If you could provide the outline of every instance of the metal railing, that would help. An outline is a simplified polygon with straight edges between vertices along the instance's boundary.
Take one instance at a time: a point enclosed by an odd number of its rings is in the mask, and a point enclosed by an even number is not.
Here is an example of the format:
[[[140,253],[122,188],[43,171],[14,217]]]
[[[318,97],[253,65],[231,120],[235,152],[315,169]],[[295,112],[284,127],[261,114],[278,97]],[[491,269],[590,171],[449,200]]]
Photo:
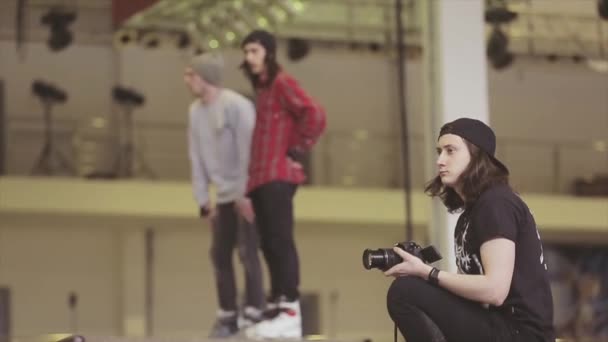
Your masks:
[[[377,133],[361,130],[346,131],[330,130],[322,138],[311,156],[310,174],[311,184],[323,186],[397,188],[402,186],[400,138],[397,134]],[[497,156],[511,169],[511,179],[520,191],[547,193],[569,193],[573,182],[577,179],[598,174],[608,173],[608,141],[548,141],[503,137],[499,136]],[[187,180],[190,175],[186,146],[186,126],[181,123],[165,123],[139,122],[136,129],[139,147],[150,168],[155,171],[158,179]],[[85,176],[94,170],[111,170],[112,156],[117,153],[117,142],[109,127],[103,129],[85,128],[66,119],[57,124],[58,129],[55,134],[56,145],[70,156],[78,172],[73,176]],[[10,174],[28,175],[30,171],[29,167],[38,152],[38,144],[42,143],[42,125],[33,117],[8,120],[7,168]],[[425,152],[422,135],[411,135],[410,139],[411,181],[414,188],[422,188],[425,182]]]

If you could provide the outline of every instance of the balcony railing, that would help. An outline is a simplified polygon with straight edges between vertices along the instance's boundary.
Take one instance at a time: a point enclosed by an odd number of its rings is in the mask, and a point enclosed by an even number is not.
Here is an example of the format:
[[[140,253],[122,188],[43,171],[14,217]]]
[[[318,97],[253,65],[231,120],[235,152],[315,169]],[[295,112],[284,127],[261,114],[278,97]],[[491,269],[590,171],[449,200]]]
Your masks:
[[[402,186],[404,177],[401,166],[400,140],[397,134],[372,133],[365,131],[343,131],[329,130],[311,155],[309,169],[311,184],[325,186],[397,188]],[[573,184],[576,179],[608,173],[608,146],[606,141],[544,141],[504,137],[499,136],[497,156],[510,167],[512,183],[522,192],[551,193],[571,193]],[[134,170],[135,177],[147,176],[142,171],[148,168],[157,179],[176,180],[189,180],[190,174],[186,141],[186,126],[181,123],[163,123],[137,122],[136,127]],[[94,123],[77,123],[67,120],[56,122],[55,147],[61,150],[75,169],[73,176],[111,175],[121,148],[117,133],[113,133],[107,128],[96,128]],[[42,123],[32,117],[8,120],[6,163],[8,174],[30,175],[43,143]],[[422,135],[412,135],[410,139],[411,184],[413,188],[423,188],[425,181],[425,151]],[[58,170],[57,174],[66,175],[70,173]]]

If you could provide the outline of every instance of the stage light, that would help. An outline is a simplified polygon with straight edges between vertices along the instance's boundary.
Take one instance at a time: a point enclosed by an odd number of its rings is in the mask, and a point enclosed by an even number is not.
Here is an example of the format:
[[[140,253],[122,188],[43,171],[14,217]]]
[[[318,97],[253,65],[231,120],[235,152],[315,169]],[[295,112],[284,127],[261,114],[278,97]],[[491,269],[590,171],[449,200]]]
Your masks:
[[[63,90],[51,84],[44,81],[39,80],[35,80],[32,84],[32,93],[38,97],[45,102],[64,103],[67,99],[67,93]]]
[[[148,49],[154,49],[159,47],[161,39],[159,34],[155,32],[148,32],[144,33],[140,40],[141,45]]]
[[[145,103],[145,99],[143,95],[136,91],[132,89],[120,86],[115,86],[112,91],[113,99],[118,103],[122,105],[134,107],[140,106]]]
[[[219,43],[218,40],[214,39],[210,39],[212,40],[209,40],[208,45],[211,49],[216,49],[219,47]]]
[[[76,13],[59,7],[52,7],[46,14],[42,16],[41,21],[42,25],[48,25],[50,29],[50,35],[47,44],[52,51],[59,51],[70,45],[73,39],[73,34],[68,29],[68,25],[77,19]]]
[[[138,39],[138,33],[136,30],[132,29],[121,29],[114,33],[113,38],[113,42],[114,46],[119,48],[135,43]]]
[[[228,31],[227,33],[226,31],[225,37],[227,41],[231,41],[231,42],[235,40],[236,38],[236,34],[234,32],[230,31]]]
[[[288,40],[287,53],[289,60],[294,61],[298,61],[306,57],[310,50],[310,45],[308,41],[303,39],[296,38],[292,38]]]
[[[516,19],[519,15],[515,12],[511,11],[505,7],[491,7],[485,10],[485,22],[492,24],[501,24],[508,23]]]
[[[508,51],[508,38],[498,25],[495,25],[493,28],[487,43],[486,53],[493,67],[498,70],[503,69],[511,65],[514,59],[514,55]]]
[[[285,12],[287,16],[295,16],[299,14],[304,11],[305,7],[305,1],[299,0],[271,0],[271,3]]]
[[[577,64],[583,62],[585,59],[585,57],[579,54],[574,54],[572,57],[572,61]]]
[[[256,21],[257,25],[261,28],[267,28],[269,25],[268,19],[264,18],[266,17],[258,17]]]
[[[281,8],[277,6],[271,6],[268,11],[269,11],[270,15],[278,22],[283,22],[287,20],[288,16],[287,12]]]

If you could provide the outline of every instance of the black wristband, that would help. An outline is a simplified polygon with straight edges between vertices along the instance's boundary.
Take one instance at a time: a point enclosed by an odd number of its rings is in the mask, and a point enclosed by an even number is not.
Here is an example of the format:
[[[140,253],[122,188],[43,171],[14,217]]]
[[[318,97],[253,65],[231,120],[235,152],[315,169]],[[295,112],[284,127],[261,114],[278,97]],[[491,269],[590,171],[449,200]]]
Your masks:
[[[428,277],[428,281],[430,284],[437,285],[439,284],[438,273],[439,275],[440,270],[434,267],[433,267],[429,273]]]

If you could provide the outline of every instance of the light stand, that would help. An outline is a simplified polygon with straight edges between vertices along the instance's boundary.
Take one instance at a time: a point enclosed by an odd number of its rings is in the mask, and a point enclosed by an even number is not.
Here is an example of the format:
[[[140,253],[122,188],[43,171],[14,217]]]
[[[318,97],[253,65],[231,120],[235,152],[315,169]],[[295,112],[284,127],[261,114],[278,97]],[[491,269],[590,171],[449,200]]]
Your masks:
[[[144,104],[145,100],[142,95],[131,89],[117,86],[113,88],[113,97],[122,110],[122,119],[123,127],[119,149],[114,168],[115,175],[119,178],[131,178],[135,176],[135,168],[137,167],[142,174],[150,178],[156,178],[156,175],[148,165],[141,150],[138,150],[135,144],[135,138],[133,122],[133,113],[136,108]]]
[[[40,98],[43,108],[45,131],[45,135],[44,144],[38,158],[31,171],[32,175],[51,175],[56,174],[58,170],[55,166],[59,166],[60,170],[67,172],[69,174],[74,174],[74,167],[67,157],[65,157],[61,151],[55,148],[54,143],[54,137],[52,123],[52,105],[59,103],[64,103],[67,99],[67,94],[62,90],[50,84],[40,81],[34,81],[32,84],[32,93]]]

